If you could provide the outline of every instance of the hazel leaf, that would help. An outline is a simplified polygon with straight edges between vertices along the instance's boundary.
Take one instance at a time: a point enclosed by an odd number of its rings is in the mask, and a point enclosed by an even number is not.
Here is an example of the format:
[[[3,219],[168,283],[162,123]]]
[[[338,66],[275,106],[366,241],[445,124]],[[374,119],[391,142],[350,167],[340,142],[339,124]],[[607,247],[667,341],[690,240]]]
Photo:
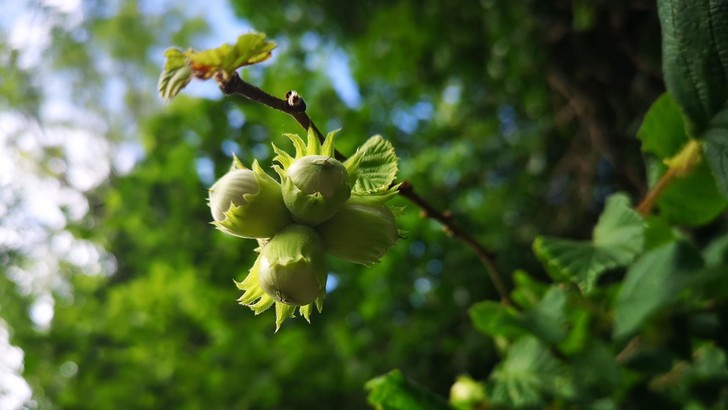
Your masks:
[[[161,97],[166,100],[171,100],[195,77],[202,79],[208,79],[217,73],[222,73],[226,79],[236,70],[241,67],[258,63],[267,60],[271,55],[271,51],[277,46],[274,42],[266,40],[265,33],[247,33],[238,37],[236,44],[225,44],[216,48],[200,51],[190,49],[184,52],[175,48],[171,48],[165,51],[164,56],[166,60],[158,84],[158,91]]]
[[[378,135],[372,137],[359,148],[356,153],[345,162],[346,169],[357,168],[358,176],[351,192],[365,194],[382,192],[388,190],[395,179],[398,171],[397,158],[394,148],[390,142]]]
[[[202,51],[189,53],[189,60],[191,68],[195,71],[196,76],[206,79],[212,77],[216,72],[221,71],[228,75],[241,67],[258,63],[267,60],[271,55],[271,51],[276,47],[276,43],[266,40],[266,35],[262,33],[247,33],[238,37],[236,44],[224,44],[219,47]]]
[[[576,283],[586,294],[593,290],[601,274],[610,269],[626,266],[634,260],[644,247],[644,220],[630,205],[629,198],[622,194],[615,194],[608,199],[605,209],[593,231],[592,241],[578,241],[540,236],[533,243],[534,252],[544,265],[551,276],[558,280],[567,279]]]
[[[187,60],[182,50],[171,48],[165,51],[164,55],[166,59],[163,70],[158,81],[158,90],[160,97],[166,100],[171,100],[190,82],[194,75],[194,73],[187,63]]]

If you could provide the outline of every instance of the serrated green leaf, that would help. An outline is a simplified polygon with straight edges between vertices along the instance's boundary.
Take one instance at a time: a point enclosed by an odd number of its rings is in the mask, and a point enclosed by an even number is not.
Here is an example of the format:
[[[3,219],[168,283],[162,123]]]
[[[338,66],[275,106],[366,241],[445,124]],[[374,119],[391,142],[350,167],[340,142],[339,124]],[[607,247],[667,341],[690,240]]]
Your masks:
[[[642,151],[648,153],[655,155],[658,159],[663,160],[676,154],[688,141],[682,114],[679,107],[672,96],[667,93],[663,93],[649,108],[637,133],[637,137],[642,143]]]
[[[608,199],[605,209],[594,229],[593,240],[595,247],[607,250],[622,264],[628,264],[641,249],[643,242],[644,221],[640,215],[632,209],[629,198],[622,194],[615,194]]]
[[[525,271],[521,270],[516,270],[513,275],[514,288],[511,293],[511,298],[515,304],[525,310],[526,309],[534,308],[539,302],[548,289],[549,286],[535,279]]]
[[[655,215],[646,218],[644,250],[647,251],[653,249],[670,242],[674,241],[677,237],[675,232],[670,225],[668,225],[664,218]]]
[[[724,109],[717,114],[712,120],[708,130],[705,132],[704,139],[703,152],[717,184],[717,186],[723,196],[728,198],[728,109]]]
[[[373,379],[367,382],[365,388],[369,390],[368,401],[376,410],[408,410],[412,409],[433,410],[444,410],[451,409],[444,399],[412,381],[404,377],[400,371],[395,369],[384,375]]]
[[[346,161],[344,165],[348,168],[354,164],[358,164],[358,177],[352,190],[352,194],[373,193],[387,191],[395,179],[398,171],[397,158],[394,148],[390,142],[377,135],[372,137],[359,148],[355,154]]]
[[[716,181],[704,160],[686,176],[673,180],[658,198],[657,205],[662,216],[672,223],[698,226],[711,221],[728,207],[728,200],[722,197],[716,186]],[[666,93],[656,100],[648,111],[637,135],[642,142],[643,152],[653,155],[656,159],[648,163],[654,171],[650,179],[652,185],[668,170],[663,161],[676,155],[689,140],[685,130],[682,113],[672,97]]]
[[[591,343],[590,334],[592,330],[591,326],[592,322],[592,314],[589,310],[583,309],[568,309],[568,322],[569,326],[567,338],[559,343],[559,350],[565,354],[569,355],[583,350],[585,346]]]
[[[608,199],[605,209],[594,230],[592,241],[577,241],[545,237],[539,237],[534,241],[533,248],[536,255],[542,262],[552,277],[557,280],[570,280],[577,284],[585,293],[590,292],[601,274],[606,270],[628,265],[642,250],[644,242],[644,220],[631,208],[629,199],[624,194],[615,194]]]
[[[179,68],[187,65],[187,58],[184,52],[178,49],[174,48],[168,48],[163,54],[166,59],[164,66],[164,70],[170,70]]]
[[[519,312],[511,306],[503,305],[493,301],[485,301],[478,303],[471,308],[469,312],[476,328],[486,334],[493,336],[501,336],[512,338],[530,333],[549,343],[554,344],[561,342],[566,338],[567,334],[564,328],[564,309],[566,305],[566,293],[554,285],[546,292],[541,300],[532,308]]]
[[[522,313],[521,318],[522,326],[540,339],[549,343],[554,344],[561,342],[566,338],[567,334],[564,325],[565,319],[565,310],[567,299],[566,291],[557,286],[552,286],[546,293],[535,308]]]
[[[646,320],[660,309],[671,304],[678,299],[680,292],[698,278],[694,273],[703,266],[701,256],[691,247],[681,242],[671,242],[648,252],[641,256],[629,269],[615,301],[614,334],[616,338],[622,338],[633,334],[642,324]]]
[[[582,393],[588,391],[599,396],[608,395],[618,387],[620,382],[620,374],[619,367],[615,358],[615,354],[601,341],[592,339],[579,354],[574,357],[572,363],[572,367],[574,374],[574,380]]]
[[[728,263],[728,235],[724,235],[713,240],[704,248],[703,255],[707,267],[717,267]]]
[[[472,321],[477,329],[486,334],[492,336],[504,336],[510,338],[520,336],[526,333],[522,327],[518,317],[518,311],[511,306],[506,306],[494,301],[482,301],[470,308],[469,313]]]
[[[728,359],[724,350],[710,343],[700,347],[693,353],[693,376],[697,379],[707,380],[716,378],[724,381],[728,381]]]
[[[276,43],[266,40],[266,35],[262,33],[247,33],[238,37],[237,41],[234,45],[226,44],[216,48],[207,50],[189,53],[188,57],[191,67],[197,76],[201,78],[209,78],[216,72],[220,71],[229,74],[241,67],[261,62],[267,60],[271,55],[271,51],[276,47]]]
[[[693,226],[699,226],[707,224],[723,213],[728,206],[728,200],[718,190],[716,180],[710,170],[707,161],[702,161],[690,174],[682,178],[675,179],[662,193],[657,202],[660,214],[672,223]]]
[[[493,386],[490,398],[493,403],[509,408],[528,407],[538,407],[544,404],[545,396],[552,395],[563,397],[571,397],[574,393],[573,382],[570,376],[568,367],[558,361],[545,345],[536,338],[531,336],[526,336],[517,340],[508,350],[507,355],[494,371],[491,376]]]
[[[158,81],[158,90],[160,97],[166,100],[170,100],[176,96],[191,80],[194,74],[192,70],[188,66],[186,58],[180,50],[172,48],[165,51],[164,55],[166,59],[163,70]]]
[[[184,52],[178,49],[172,48],[165,51],[164,55],[166,59],[158,84],[158,90],[161,97],[166,100],[173,99],[194,77],[205,79],[212,77],[216,72],[221,72],[228,76],[240,67],[257,63],[266,60],[271,56],[271,52],[277,45],[273,42],[267,41],[263,33],[249,33],[239,36],[235,45],[225,44],[217,48],[200,51],[190,49]]]
[[[728,1],[682,0],[658,0],[658,9],[662,30],[663,69],[665,81],[668,90],[674,97],[688,120],[688,132],[690,136],[699,138],[717,112],[723,108],[728,98]]]
[[[726,355],[724,351],[711,343],[707,343],[694,350],[691,361],[681,360],[675,362],[670,370],[653,378],[650,383],[650,389],[671,398],[677,402],[683,397],[685,391],[689,391],[701,385],[712,384],[716,386],[725,386],[728,381],[728,368],[726,364]],[[724,400],[709,408],[726,408]],[[696,409],[705,407],[692,407]]]

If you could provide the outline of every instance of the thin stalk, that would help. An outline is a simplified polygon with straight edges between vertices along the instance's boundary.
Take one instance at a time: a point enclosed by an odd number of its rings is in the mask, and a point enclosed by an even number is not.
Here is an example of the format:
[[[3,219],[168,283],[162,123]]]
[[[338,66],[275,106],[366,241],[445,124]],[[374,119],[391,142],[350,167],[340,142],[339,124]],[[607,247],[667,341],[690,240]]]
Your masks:
[[[645,197],[637,207],[636,211],[644,217],[650,215],[660,195],[677,177],[677,173],[674,168],[669,168],[667,171],[648,192]]]

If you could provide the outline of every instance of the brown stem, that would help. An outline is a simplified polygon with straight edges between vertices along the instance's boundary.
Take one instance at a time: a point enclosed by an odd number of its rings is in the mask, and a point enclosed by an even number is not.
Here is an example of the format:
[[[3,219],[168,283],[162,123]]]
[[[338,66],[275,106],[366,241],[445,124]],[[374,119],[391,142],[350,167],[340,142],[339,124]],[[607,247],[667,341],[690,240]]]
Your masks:
[[[495,255],[487,250],[477,240],[454,223],[449,213],[440,211],[435,208],[415,192],[410,182],[403,182],[399,188],[399,194],[408,199],[423,210],[424,215],[441,223],[444,227],[445,231],[455,238],[464,242],[475,252],[480,261],[484,265],[493,284],[500,297],[502,303],[507,304],[511,303],[506,286],[493,261]],[[291,91],[286,95],[286,99],[279,99],[244,81],[234,72],[227,80],[221,76],[215,78],[219,85],[222,92],[226,95],[240,95],[248,99],[285,113],[293,117],[304,130],[313,129],[319,139],[323,141],[324,137],[307,114],[305,103],[295,91]],[[346,161],[346,156],[336,152],[337,159]]]
[[[628,343],[623,350],[618,353],[615,359],[620,364],[624,364],[628,362],[640,348],[642,343],[640,337],[638,336],[631,339]]]
[[[667,172],[662,176],[647,194],[640,204],[636,208],[637,212],[644,217],[648,216],[651,212],[657,201],[660,195],[664,190],[677,176],[677,172],[675,168],[668,168]]]
[[[473,237],[458,226],[454,224],[450,213],[438,211],[423,198],[415,192],[411,183],[404,181],[399,188],[399,194],[408,199],[422,209],[424,216],[436,220],[442,224],[446,232],[451,236],[462,241],[470,247],[476,254],[481,262],[485,267],[494,286],[500,297],[502,303],[507,304],[511,304],[507,289],[493,261],[495,255],[489,251]]]

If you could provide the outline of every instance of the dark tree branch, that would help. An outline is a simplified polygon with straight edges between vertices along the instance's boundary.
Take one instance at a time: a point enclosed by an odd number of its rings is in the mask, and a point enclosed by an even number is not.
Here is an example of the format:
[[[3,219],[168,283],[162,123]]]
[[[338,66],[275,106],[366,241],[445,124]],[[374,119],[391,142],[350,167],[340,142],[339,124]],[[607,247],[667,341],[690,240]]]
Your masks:
[[[436,209],[414,191],[413,186],[408,181],[404,181],[399,188],[399,194],[409,200],[422,209],[423,216],[436,220],[442,224],[446,233],[455,238],[462,241],[470,247],[476,254],[481,262],[485,267],[491,280],[503,303],[510,304],[510,300],[508,296],[508,291],[493,261],[495,255],[487,249],[468,233],[463,230],[452,221],[452,215],[448,212],[441,212]]]
[[[485,267],[502,303],[507,304],[511,303],[506,286],[493,261],[495,255],[489,251],[472,236],[455,224],[449,212],[442,212],[436,209],[417,193],[409,182],[405,181],[399,186],[399,194],[408,199],[422,210],[423,216],[437,221],[443,225],[445,232],[468,245],[475,253]],[[306,104],[297,92],[293,91],[288,92],[285,99],[275,97],[241,79],[237,73],[233,73],[227,80],[220,75],[215,78],[222,92],[226,95],[239,95],[256,102],[285,113],[293,117],[304,130],[313,129],[319,140],[323,141],[325,137],[317,128],[306,112]],[[336,151],[336,158],[342,161],[347,157]]]
[[[325,137],[312,121],[306,112],[306,105],[304,101],[296,91],[289,91],[284,100],[271,95],[257,87],[242,80],[235,71],[227,80],[221,75],[216,75],[215,78],[222,92],[226,95],[240,95],[250,100],[285,113],[294,118],[304,130],[312,129],[322,143]],[[337,151],[335,154],[337,160],[343,160],[347,158]]]

